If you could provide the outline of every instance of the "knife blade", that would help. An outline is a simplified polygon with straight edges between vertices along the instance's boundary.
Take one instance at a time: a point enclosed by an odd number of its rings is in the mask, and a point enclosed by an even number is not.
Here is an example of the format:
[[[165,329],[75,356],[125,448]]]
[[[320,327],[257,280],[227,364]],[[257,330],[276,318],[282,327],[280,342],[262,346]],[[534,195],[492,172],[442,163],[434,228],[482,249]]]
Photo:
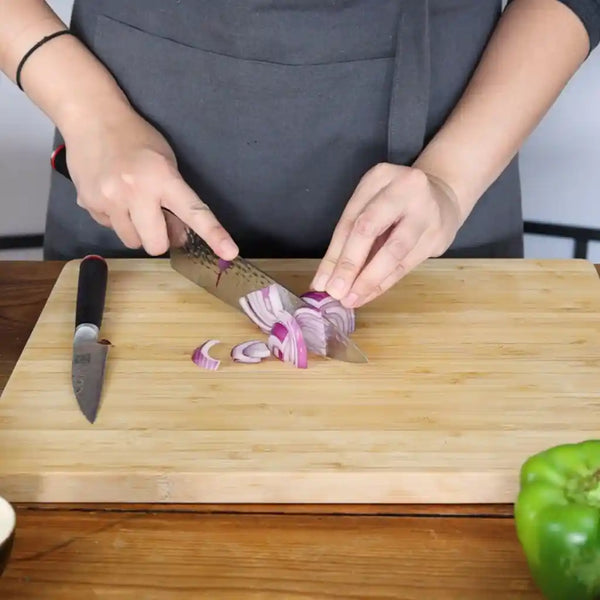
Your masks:
[[[109,344],[98,339],[104,311],[108,269],[105,260],[97,255],[86,255],[80,263],[76,304],[75,329],[73,340],[72,369],[72,386],[79,408],[88,421],[93,424],[97,417],[100,405]]]
[[[171,267],[177,272],[232,307],[243,312],[239,299],[251,292],[272,285],[276,285],[286,310],[293,313],[297,308],[309,305],[246,259],[238,256],[223,274],[219,266],[219,259],[205,242],[173,213],[167,209],[162,209],[165,217],[170,245],[169,255]],[[323,317],[326,336],[326,357],[342,361],[356,363],[368,362],[367,357],[357,344],[341,331],[330,319]],[[66,160],[66,148],[64,144],[57,147],[52,154],[51,159],[52,168],[67,178],[71,179]]]
[[[206,243],[203,239],[171,212],[164,210],[170,244],[170,264],[174,270],[228,305],[243,312],[239,299],[254,291],[273,285],[277,287],[284,309],[291,314],[298,308],[310,305],[248,260],[238,256],[226,266]],[[326,357],[346,362],[357,363],[369,362],[367,358],[357,344],[335,326],[330,319],[323,317],[325,323],[326,343]]]

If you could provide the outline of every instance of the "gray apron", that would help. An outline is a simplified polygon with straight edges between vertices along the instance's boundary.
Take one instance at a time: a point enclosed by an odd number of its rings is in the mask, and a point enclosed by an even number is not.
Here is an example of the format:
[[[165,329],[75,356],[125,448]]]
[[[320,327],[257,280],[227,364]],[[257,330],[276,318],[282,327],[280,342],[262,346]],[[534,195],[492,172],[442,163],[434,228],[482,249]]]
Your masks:
[[[443,123],[463,91],[501,12],[500,0],[146,0],[75,0],[71,28],[111,71],[139,113],[162,132],[175,150],[183,177],[214,212],[247,257],[322,257],[343,209],[362,175],[378,161],[409,165]],[[522,218],[518,168],[516,157],[480,200],[446,256],[522,257]],[[47,259],[71,259],[93,251],[109,257],[146,256],[144,251],[127,250],[112,231],[97,224],[76,202],[74,187],[57,174],[52,174],[44,252]],[[55,144],[63,142],[57,132]]]

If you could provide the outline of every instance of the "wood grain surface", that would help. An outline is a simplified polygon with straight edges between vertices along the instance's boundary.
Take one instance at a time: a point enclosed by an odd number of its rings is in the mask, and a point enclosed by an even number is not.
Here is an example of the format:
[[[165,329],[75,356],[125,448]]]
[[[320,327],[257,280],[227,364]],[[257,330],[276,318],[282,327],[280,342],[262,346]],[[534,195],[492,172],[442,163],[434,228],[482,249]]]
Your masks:
[[[355,511],[349,516],[327,514],[331,507],[274,505],[91,505],[74,503],[70,505],[17,505],[17,535],[13,559],[0,583],[1,600],[176,599],[199,598],[265,600],[354,598],[480,600],[484,598],[543,600],[533,585],[514,533],[511,504],[495,506],[469,505],[335,506],[336,511]],[[48,262],[5,262],[0,264],[0,391],[5,385],[63,264]]]
[[[355,339],[371,359],[365,366],[312,358],[309,370],[298,370],[273,359],[260,365],[238,365],[225,361],[219,372],[200,371],[189,359],[192,349],[207,338],[220,338],[227,353],[232,344],[261,335],[250,321],[171,270],[166,260],[109,260],[109,282],[102,336],[112,340],[101,414],[93,427],[83,419],[74,400],[70,383],[71,347],[78,262],[72,261],[63,270],[4,392],[0,406],[0,484],[10,500],[32,502],[74,502],[459,503],[511,503],[517,491],[519,466],[529,454],[553,444],[594,436],[599,428],[597,391],[600,387],[600,322],[597,318],[599,284],[592,265],[584,261],[439,261],[425,264],[383,297],[358,312]],[[261,266],[298,293],[306,288],[317,264],[313,261],[261,261]]]
[[[19,512],[19,532],[13,559],[0,585],[0,598],[30,600],[134,599],[139,600],[207,599],[216,600],[317,600],[417,600],[428,599],[493,600],[542,600],[527,574],[510,519],[494,518],[483,519],[407,517],[222,514],[105,512],[29,511]]]

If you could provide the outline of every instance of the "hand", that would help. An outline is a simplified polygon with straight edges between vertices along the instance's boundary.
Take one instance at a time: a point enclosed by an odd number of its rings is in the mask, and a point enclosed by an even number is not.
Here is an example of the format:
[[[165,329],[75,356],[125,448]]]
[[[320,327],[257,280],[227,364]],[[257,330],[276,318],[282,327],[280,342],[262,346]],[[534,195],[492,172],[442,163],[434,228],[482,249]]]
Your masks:
[[[109,118],[87,120],[83,127],[70,127],[65,139],[68,150],[67,160],[70,173],[78,193],[77,204],[86,209],[99,224],[112,228],[126,247],[134,249],[143,246],[149,255],[161,255],[169,249],[169,240],[162,208],[169,209],[206,241],[216,254],[225,260],[233,260],[239,249],[208,207],[185,182],[179,173],[173,151],[162,135],[132,110],[126,110]]]
[[[313,280],[312,287],[319,291],[325,291],[348,307],[357,307],[368,303],[387,290],[427,258],[442,255],[451,244],[464,220],[456,197],[444,183],[418,169],[384,163],[374,167],[363,177],[347,205],[335,230],[328,249]]]

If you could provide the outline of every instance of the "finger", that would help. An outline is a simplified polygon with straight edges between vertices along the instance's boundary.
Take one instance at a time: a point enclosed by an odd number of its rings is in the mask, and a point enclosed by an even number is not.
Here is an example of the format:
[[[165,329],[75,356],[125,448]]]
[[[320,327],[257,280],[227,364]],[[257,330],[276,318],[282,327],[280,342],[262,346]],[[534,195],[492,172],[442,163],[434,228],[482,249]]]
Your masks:
[[[211,248],[219,256],[225,260],[233,260],[237,255],[239,251],[237,246],[229,234],[219,222],[209,208],[180,177],[170,178],[163,190],[163,206],[169,209],[198,234]]]
[[[76,202],[78,206],[86,210],[95,221],[101,225],[110,228],[111,224],[109,216],[103,212],[91,209],[85,199],[81,195],[77,195]]]
[[[377,239],[371,248],[365,264],[369,264],[377,254],[381,248],[387,241],[390,235],[393,231],[393,228],[390,228],[380,236]]]
[[[96,222],[105,227],[110,228],[111,226],[111,221],[108,215],[104,213],[88,209],[89,214]]]
[[[142,245],[140,238],[132,222],[127,210],[119,210],[113,212],[110,216],[111,225],[114,230],[125,246],[131,249],[139,249]]]
[[[382,282],[394,271],[417,245],[428,227],[428,223],[423,217],[410,215],[404,218],[392,231],[388,239],[373,258],[357,277],[348,293],[341,301],[344,306],[352,307],[368,296],[377,291]]]
[[[362,298],[355,304],[355,308],[368,304],[387,291],[421,263],[428,259],[431,255],[431,249],[433,246],[433,236],[426,233],[420,239],[416,246],[398,263],[391,273],[388,274],[367,296]]]
[[[324,292],[335,268],[346,241],[351,232],[357,217],[363,209],[374,196],[392,180],[392,173],[386,168],[390,165],[378,165],[366,173],[360,181],[345,208],[334,231],[327,250],[318,268],[311,284],[312,289]]]
[[[370,252],[377,239],[404,217],[405,205],[404,201],[391,186],[387,186],[382,189],[376,195],[358,215],[341,251],[326,287],[326,291],[334,298],[340,299],[346,296],[361,271]]]
[[[131,221],[136,230],[147,253],[152,256],[157,256],[166,252],[169,247],[169,240],[164,216],[159,202],[153,200],[149,200],[145,202],[138,202],[133,204],[130,210]]]

